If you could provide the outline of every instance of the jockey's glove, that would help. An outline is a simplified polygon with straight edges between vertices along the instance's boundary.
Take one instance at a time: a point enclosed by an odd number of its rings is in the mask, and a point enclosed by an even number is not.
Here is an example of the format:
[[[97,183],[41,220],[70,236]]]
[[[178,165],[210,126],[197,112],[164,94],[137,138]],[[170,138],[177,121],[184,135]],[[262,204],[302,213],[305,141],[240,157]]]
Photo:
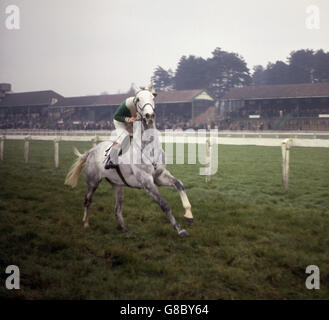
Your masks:
[[[133,123],[136,119],[137,118],[137,114],[136,114],[132,117],[127,117],[125,118],[125,122],[129,123]]]

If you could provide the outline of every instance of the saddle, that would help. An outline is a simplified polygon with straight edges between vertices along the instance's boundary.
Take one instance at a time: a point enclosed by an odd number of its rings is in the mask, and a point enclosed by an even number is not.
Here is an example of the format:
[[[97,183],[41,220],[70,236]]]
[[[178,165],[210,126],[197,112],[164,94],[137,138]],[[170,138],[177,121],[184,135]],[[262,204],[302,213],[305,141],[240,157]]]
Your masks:
[[[117,157],[121,156],[123,153],[123,148],[124,150],[126,146],[128,141],[127,141],[128,139],[124,139],[120,147],[119,144],[115,141],[113,141],[105,151],[105,155],[103,156],[105,157],[104,162],[106,161],[106,162],[110,161],[111,149],[114,148],[120,148],[118,154],[117,152]],[[133,137],[129,135],[129,142],[131,143]]]
[[[105,151],[105,157],[104,162],[106,162],[105,165],[105,169],[115,169],[118,174],[122,180],[125,185],[130,187],[130,186],[125,179],[122,173],[118,164],[118,157],[123,154],[123,149],[121,146],[118,154],[116,150],[113,150],[115,155],[114,158],[116,159],[111,159],[111,153],[113,156],[113,152],[111,152],[112,148],[118,148],[116,147],[120,145],[118,143],[114,141]],[[130,137],[130,142],[132,138],[133,137]]]

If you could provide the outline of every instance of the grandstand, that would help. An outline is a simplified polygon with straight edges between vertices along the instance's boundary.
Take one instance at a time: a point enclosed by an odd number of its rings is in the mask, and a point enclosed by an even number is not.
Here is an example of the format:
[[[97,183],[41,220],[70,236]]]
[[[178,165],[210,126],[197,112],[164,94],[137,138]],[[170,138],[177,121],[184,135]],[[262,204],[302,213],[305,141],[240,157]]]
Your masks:
[[[18,129],[28,128],[43,129],[47,129],[49,126],[48,111],[48,107],[55,103],[60,99],[64,97],[51,90],[30,92],[12,93],[10,84],[0,84],[0,129],[5,129],[9,128]]]
[[[248,86],[240,88],[232,88],[222,99],[220,105],[220,116],[219,125],[220,129],[239,130],[329,130],[329,83],[314,83],[312,84],[300,84],[278,85],[256,86]]]
[[[129,94],[112,94],[74,97],[64,97],[52,90],[44,91],[13,93],[10,90],[10,85],[0,85],[0,88],[6,88],[2,92],[0,100],[0,129],[12,128],[17,129],[25,128],[32,129],[75,130],[110,130],[114,129],[112,120],[114,113],[121,102],[129,96]],[[196,89],[192,90],[186,90],[159,92],[156,101],[157,128],[161,129],[172,128],[181,128],[194,127],[195,120],[198,116],[206,111],[209,107],[214,106],[215,100],[204,89]]]
[[[168,129],[206,128],[209,124],[212,128],[217,127],[221,130],[301,130],[329,130],[329,83],[315,83],[313,84],[273,85],[269,86],[252,86],[233,88],[218,102],[204,89],[182,90],[174,90],[159,92],[156,101],[157,128],[161,130]],[[51,90],[30,92],[12,93],[10,84],[0,84],[0,129],[40,129],[63,130],[110,130],[114,129],[112,120],[114,113],[119,105],[130,94],[108,94],[72,97],[65,97]]]

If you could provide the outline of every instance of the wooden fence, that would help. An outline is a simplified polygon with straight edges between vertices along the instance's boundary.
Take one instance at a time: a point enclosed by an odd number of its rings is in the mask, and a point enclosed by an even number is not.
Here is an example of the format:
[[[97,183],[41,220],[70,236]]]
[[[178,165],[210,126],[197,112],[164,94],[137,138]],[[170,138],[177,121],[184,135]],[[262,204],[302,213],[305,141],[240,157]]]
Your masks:
[[[160,142],[165,143],[181,143],[185,144],[189,143],[206,144],[206,170],[205,179],[208,184],[211,178],[212,148],[213,144],[238,145],[278,146],[282,149],[282,179],[284,188],[288,189],[290,149],[294,146],[301,147],[324,147],[329,148],[329,133],[304,133],[272,132],[266,133],[244,132],[216,132],[212,131],[194,132],[174,131],[176,132],[161,132],[160,138]],[[58,134],[60,132],[44,131],[8,130],[5,135],[0,135],[0,160],[4,159],[5,140],[24,140],[24,160],[27,164],[29,160],[29,150],[30,142],[36,140],[53,141],[54,145],[54,164],[55,168],[59,168],[59,147],[60,141],[89,141],[93,147],[99,142],[108,140],[110,136],[111,131],[97,132],[103,135],[91,135],[90,132],[70,131],[66,132],[62,131]],[[22,133],[30,133],[25,135]]]

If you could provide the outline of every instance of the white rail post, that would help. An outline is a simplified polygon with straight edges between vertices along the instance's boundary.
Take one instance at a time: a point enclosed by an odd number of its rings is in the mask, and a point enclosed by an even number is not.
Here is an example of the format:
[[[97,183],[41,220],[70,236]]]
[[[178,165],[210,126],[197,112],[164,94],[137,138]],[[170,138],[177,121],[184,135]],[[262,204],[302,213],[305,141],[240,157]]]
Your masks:
[[[206,171],[205,182],[208,183],[210,182],[211,178],[211,148],[210,131],[210,125],[208,125],[208,129],[206,135]]]
[[[55,168],[58,168],[59,166],[59,144],[60,138],[58,137],[57,136],[54,140],[54,158]]]
[[[286,139],[281,142],[282,159],[282,180],[283,186],[285,190],[288,190],[289,174],[289,166],[290,154],[290,150],[292,146],[292,139]]]
[[[3,135],[4,136],[0,136],[0,160],[2,161],[4,158],[4,146],[5,136]]]
[[[31,139],[31,136],[26,136],[24,139],[24,162],[27,163],[28,163],[29,159],[29,143]]]

